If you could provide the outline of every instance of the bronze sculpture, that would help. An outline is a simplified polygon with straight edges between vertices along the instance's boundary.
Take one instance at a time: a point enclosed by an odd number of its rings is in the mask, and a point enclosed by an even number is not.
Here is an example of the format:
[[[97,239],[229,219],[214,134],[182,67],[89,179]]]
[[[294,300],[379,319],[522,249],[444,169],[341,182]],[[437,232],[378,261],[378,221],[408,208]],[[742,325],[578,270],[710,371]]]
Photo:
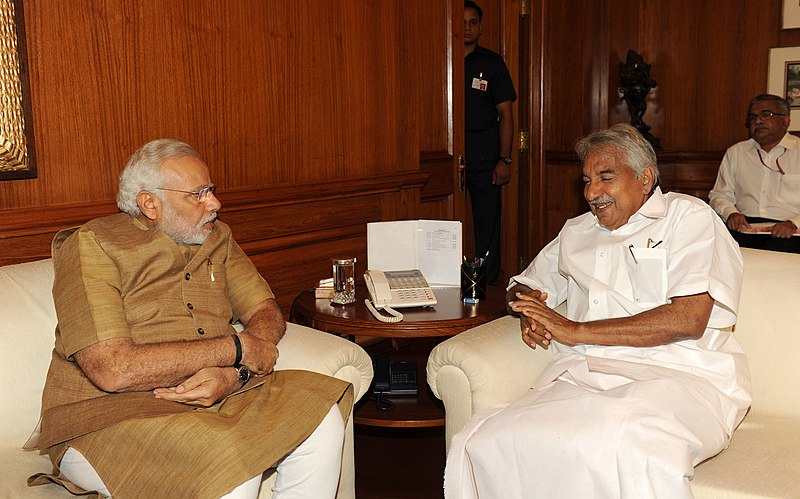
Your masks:
[[[647,108],[646,98],[652,88],[657,85],[656,81],[650,77],[650,65],[645,63],[642,57],[633,50],[628,50],[626,62],[620,63],[619,73],[621,86],[619,88],[622,100],[626,102],[631,118],[630,124],[636,128],[651,144],[655,150],[660,149],[660,141],[650,133],[650,127],[644,123],[643,118]]]

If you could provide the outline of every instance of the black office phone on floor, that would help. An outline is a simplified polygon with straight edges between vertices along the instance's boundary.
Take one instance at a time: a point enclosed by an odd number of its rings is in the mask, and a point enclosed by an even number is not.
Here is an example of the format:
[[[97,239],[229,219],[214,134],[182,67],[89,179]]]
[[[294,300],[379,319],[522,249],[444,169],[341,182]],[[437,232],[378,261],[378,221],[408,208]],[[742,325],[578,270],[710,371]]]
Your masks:
[[[390,395],[418,395],[417,370],[416,362],[412,360],[406,361],[399,360],[391,361],[387,358],[383,357],[378,357],[373,360],[374,373],[373,394]]]

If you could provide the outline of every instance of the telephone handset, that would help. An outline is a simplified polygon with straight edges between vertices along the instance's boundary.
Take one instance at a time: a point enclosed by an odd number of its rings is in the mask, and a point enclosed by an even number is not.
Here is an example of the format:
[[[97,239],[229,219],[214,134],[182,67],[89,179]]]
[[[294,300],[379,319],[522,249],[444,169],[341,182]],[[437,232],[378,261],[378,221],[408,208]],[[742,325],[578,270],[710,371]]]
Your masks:
[[[403,318],[402,314],[393,309],[398,308],[424,306],[429,307],[437,304],[434,294],[421,272],[416,269],[411,270],[393,271],[384,271],[368,270],[364,275],[366,285],[370,296],[370,300],[365,300],[365,305],[376,318],[384,322],[400,322]],[[387,316],[377,311],[384,310],[391,315]]]

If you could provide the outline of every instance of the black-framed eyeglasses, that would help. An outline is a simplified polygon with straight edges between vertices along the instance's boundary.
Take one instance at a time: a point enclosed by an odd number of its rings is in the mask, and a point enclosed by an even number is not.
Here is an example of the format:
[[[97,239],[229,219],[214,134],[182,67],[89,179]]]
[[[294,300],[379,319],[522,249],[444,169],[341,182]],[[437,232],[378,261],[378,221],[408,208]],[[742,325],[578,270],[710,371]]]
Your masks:
[[[746,117],[746,123],[749,125],[753,123],[757,118],[761,118],[762,120],[766,120],[771,118],[774,116],[780,116],[782,117],[787,115],[784,113],[776,113],[772,111],[768,110],[763,110],[757,113],[749,113]]]
[[[212,185],[203,188],[198,191],[190,191],[158,187],[157,190],[169,191],[174,192],[178,192],[192,195],[196,199],[199,204],[205,203],[208,199],[209,195],[215,193],[217,186],[212,184]]]

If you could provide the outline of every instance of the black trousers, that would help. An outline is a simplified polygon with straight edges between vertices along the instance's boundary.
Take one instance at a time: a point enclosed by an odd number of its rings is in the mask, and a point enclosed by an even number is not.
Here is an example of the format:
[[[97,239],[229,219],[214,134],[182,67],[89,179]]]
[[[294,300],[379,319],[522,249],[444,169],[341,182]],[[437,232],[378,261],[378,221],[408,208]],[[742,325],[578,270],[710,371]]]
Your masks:
[[[753,234],[743,233],[733,230],[729,230],[734,239],[738,242],[741,247],[791,253],[800,253],[800,236],[795,236],[785,239],[772,237],[767,234]],[[765,222],[776,223],[781,221],[755,217],[746,217],[749,223],[758,223]]]
[[[491,284],[497,280],[500,270],[500,246],[502,191],[502,186],[492,185],[492,176],[496,162],[483,162],[479,163],[468,163],[466,173],[466,184],[470,197],[472,209],[476,253],[475,257],[483,257],[488,254],[486,263],[487,269],[487,283]]]

